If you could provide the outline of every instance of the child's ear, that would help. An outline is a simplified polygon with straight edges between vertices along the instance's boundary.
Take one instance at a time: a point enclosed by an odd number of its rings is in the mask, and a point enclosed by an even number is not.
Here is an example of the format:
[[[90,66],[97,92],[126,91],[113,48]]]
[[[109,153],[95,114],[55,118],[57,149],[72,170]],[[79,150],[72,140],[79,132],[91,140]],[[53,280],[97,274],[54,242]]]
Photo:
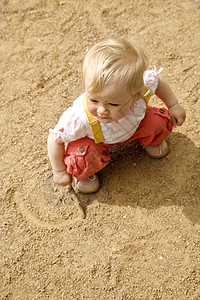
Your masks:
[[[136,101],[137,101],[141,98],[143,98],[144,94],[144,86],[142,86],[140,90],[136,93]]]
[[[133,97],[132,103],[134,103],[138,101],[139,99],[143,97],[142,91],[140,91],[136,93]]]
[[[137,94],[133,97],[132,102],[132,104],[136,103],[140,98]]]

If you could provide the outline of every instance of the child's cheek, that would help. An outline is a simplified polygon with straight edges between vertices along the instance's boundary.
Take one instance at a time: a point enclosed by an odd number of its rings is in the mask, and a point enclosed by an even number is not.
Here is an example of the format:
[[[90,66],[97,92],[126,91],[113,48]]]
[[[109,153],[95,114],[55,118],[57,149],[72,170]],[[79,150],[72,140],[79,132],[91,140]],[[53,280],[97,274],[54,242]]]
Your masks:
[[[88,106],[88,109],[91,114],[94,114],[96,111],[96,106],[90,103]]]
[[[122,115],[126,115],[130,107],[130,105],[126,105],[126,106],[121,107],[120,111]]]
[[[115,111],[114,116],[115,114],[115,119],[119,120],[120,119],[125,116],[125,114],[123,110],[124,109],[120,109],[120,110]]]

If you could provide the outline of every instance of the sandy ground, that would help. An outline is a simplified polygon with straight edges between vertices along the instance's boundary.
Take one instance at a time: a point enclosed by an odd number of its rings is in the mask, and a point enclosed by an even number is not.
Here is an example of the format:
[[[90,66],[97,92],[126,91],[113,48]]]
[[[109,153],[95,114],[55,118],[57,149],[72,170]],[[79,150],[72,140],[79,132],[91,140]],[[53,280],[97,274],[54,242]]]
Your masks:
[[[18,300],[39,299],[95,300],[114,299],[120,300],[145,299],[183,299],[196,300],[200,298],[199,281],[200,277],[199,246],[200,153],[199,122],[200,109],[199,62],[200,30],[200,2],[189,0],[139,0],[103,0],[99,1],[73,0],[60,1],[46,0],[0,0],[0,42],[1,168],[1,210],[0,231],[1,237],[0,270],[1,276],[0,299]],[[52,185],[52,174],[47,155],[46,144],[49,128],[53,128],[61,114],[83,90],[81,82],[81,64],[86,51],[96,42],[108,36],[122,36],[144,48],[149,56],[149,66],[164,67],[163,75],[167,78],[180,101],[187,111],[187,118],[183,126],[175,129],[169,139],[170,153],[166,158],[159,160],[151,159],[138,144],[132,143],[121,149],[116,148],[111,151],[112,161],[100,174],[101,188],[98,193],[91,195],[79,194],[79,198],[86,211],[86,219],[81,219],[72,200],[66,196],[64,190]],[[157,99],[152,98],[152,103],[157,103]]]

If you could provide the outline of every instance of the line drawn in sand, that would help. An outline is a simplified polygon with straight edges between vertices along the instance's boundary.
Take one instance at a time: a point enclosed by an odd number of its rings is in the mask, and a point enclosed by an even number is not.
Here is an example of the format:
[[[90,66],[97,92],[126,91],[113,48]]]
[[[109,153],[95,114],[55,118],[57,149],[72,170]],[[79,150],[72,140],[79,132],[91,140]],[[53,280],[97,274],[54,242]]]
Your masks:
[[[69,194],[63,193],[60,197],[64,206],[66,205],[65,203],[69,201],[69,197],[72,200],[78,211],[79,215],[80,216],[73,219],[62,220],[50,221],[44,221],[37,217],[36,214],[29,209],[26,204],[27,200],[27,198],[30,199],[30,202],[34,200],[29,196],[25,198],[24,193],[17,191],[13,194],[13,198],[18,210],[22,215],[29,223],[33,225],[41,228],[52,229],[58,229],[65,226],[70,226],[70,227],[76,223],[76,222],[80,222],[81,218],[85,219],[86,215],[85,211],[80,202],[73,188]],[[42,191],[41,196],[43,196],[43,198],[49,202],[52,202],[53,200],[56,196],[56,194],[51,184],[47,182],[45,182],[41,188]],[[37,197],[37,195],[34,196]]]

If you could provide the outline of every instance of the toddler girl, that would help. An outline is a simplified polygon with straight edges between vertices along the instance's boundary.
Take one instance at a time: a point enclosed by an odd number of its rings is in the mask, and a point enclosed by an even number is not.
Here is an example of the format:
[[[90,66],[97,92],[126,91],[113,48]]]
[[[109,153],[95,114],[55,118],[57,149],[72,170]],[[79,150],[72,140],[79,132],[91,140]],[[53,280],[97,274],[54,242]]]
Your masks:
[[[50,129],[50,133],[48,139],[48,152],[53,171],[53,179],[55,183],[66,187],[66,191],[69,192],[71,188],[72,176],[77,177],[77,187],[80,192],[87,193],[91,193],[96,192],[99,188],[99,181],[96,173],[106,166],[110,159],[110,155],[106,150],[115,145],[123,145],[133,140],[137,140],[144,148],[149,155],[155,158],[160,158],[166,155],[169,150],[167,143],[165,139],[171,132],[174,125],[182,125],[185,119],[185,111],[178,101],[165,79],[160,75],[161,69],[158,72],[155,66],[153,70],[147,70],[147,61],[146,57],[142,51],[123,39],[106,39],[92,47],[87,54],[84,61],[82,74],[85,91],[79,98],[74,101],[73,106],[67,109],[63,114],[54,129]],[[164,102],[168,109],[148,106],[148,101],[150,97],[154,93]],[[67,143],[67,147],[65,151],[65,143]]]

